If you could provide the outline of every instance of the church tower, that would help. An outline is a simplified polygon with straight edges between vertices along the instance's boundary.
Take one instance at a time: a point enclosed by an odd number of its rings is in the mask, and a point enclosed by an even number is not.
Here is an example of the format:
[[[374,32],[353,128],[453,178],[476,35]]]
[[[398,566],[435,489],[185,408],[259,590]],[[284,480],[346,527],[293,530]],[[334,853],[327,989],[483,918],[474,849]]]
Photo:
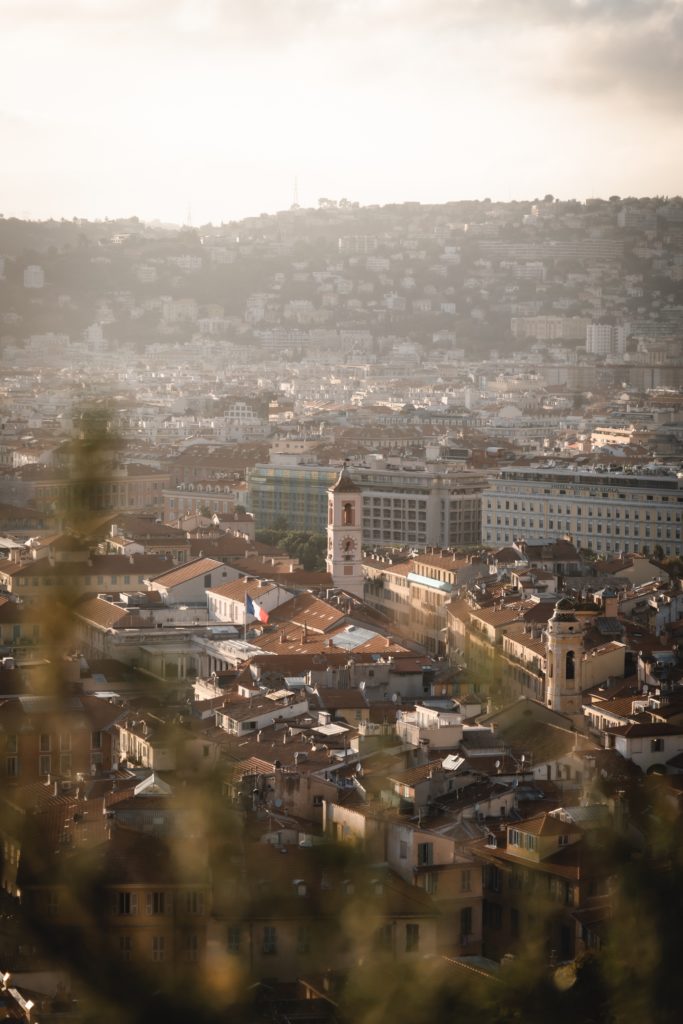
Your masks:
[[[326,567],[333,579],[334,585],[363,599],[362,544],[362,493],[360,489],[349,476],[344,465],[335,483],[328,490],[327,550]]]
[[[562,598],[557,603],[553,614],[548,623],[547,632],[547,667],[546,700],[547,706],[562,714],[572,717],[578,724],[582,718],[582,683],[583,629],[575,613],[573,602],[567,598]]]

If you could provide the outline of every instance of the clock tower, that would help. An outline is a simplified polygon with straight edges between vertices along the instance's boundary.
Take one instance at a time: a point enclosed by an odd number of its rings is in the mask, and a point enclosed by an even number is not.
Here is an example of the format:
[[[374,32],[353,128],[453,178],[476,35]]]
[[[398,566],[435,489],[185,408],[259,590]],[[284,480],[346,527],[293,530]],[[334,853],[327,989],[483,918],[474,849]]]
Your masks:
[[[576,723],[582,723],[583,649],[583,631],[582,626],[576,615],[573,602],[568,597],[563,597],[557,603],[547,626],[547,677],[546,702],[549,707],[571,718]]]
[[[362,492],[348,474],[345,465],[334,483],[328,490],[327,548],[326,567],[332,577],[335,586],[347,591],[362,599],[364,592],[362,564]]]

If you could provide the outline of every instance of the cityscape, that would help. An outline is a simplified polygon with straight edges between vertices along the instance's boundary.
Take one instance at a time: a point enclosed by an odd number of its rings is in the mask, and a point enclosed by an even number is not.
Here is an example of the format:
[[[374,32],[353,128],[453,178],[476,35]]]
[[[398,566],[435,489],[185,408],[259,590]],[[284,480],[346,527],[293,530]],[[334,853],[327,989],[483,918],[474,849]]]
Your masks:
[[[0,1021],[36,1024],[675,1024],[683,1019],[683,549],[683,0],[0,0]]]
[[[680,1003],[673,959],[680,901],[680,838],[683,785],[683,460],[683,199],[661,197],[564,201],[548,195],[528,201],[366,206],[342,199],[198,229],[143,221],[1,221],[0,608],[1,871],[0,964],[7,1017],[42,1021],[141,1020],[416,1021],[463,1009],[480,1020],[579,1020],[676,1020]]]

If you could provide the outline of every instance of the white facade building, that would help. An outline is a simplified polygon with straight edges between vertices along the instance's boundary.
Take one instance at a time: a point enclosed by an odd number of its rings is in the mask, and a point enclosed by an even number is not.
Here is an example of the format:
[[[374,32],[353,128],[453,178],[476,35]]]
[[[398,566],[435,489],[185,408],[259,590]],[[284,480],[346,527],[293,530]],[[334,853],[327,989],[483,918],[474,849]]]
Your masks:
[[[576,545],[600,553],[635,552],[650,553],[660,546],[666,556],[680,553],[683,509],[683,478],[662,466],[627,472],[609,472],[601,467],[558,467],[548,463],[521,467],[513,466],[503,469],[483,494],[482,542],[488,546],[509,544],[522,537],[529,543],[547,542],[568,534]]]

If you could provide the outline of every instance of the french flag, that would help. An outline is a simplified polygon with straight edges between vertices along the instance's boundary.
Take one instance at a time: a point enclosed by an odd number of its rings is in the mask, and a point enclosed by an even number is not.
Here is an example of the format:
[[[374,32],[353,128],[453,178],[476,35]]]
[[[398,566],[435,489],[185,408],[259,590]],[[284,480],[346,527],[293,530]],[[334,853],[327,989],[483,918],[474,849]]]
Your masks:
[[[246,612],[251,615],[264,624],[268,622],[269,617],[268,612],[257,603],[258,602],[253,601],[249,595],[246,596]]]

